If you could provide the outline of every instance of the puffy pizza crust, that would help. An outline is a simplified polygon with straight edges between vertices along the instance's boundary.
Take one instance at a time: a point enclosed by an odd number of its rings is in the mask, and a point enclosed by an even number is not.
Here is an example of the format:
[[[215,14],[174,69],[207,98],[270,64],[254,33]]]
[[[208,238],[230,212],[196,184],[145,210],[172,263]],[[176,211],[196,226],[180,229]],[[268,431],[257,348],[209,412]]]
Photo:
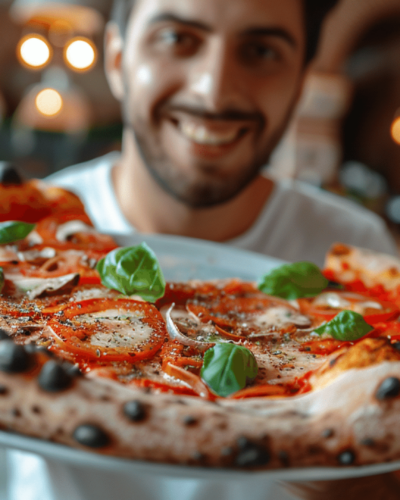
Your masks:
[[[0,420],[5,429],[88,450],[121,457],[159,462],[201,466],[269,469],[285,467],[359,465],[400,459],[400,428],[398,421],[400,398],[394,390],[383,390],[389,382],[400,378],[400,362],[386,361],[367,368],[346,370],[327,385],[310,393],[292,398],[241,400],[243,401],[221,400],[210,402],[191,397],[182,397],[159,394],[123,386],[110,380],[76,377],[69,388],[53,393],[43,390],[38,383],[38,375],[43,364],[47,362],[47,356],[35,354],[35,366],[29,373],[21,374],[0,373]],[[88,424],[100,430],[109,442],[99,447],[84,446],[75,439],[77,427]],[[139,410],[134,418],[128,417],[125,410],[128,402]]]

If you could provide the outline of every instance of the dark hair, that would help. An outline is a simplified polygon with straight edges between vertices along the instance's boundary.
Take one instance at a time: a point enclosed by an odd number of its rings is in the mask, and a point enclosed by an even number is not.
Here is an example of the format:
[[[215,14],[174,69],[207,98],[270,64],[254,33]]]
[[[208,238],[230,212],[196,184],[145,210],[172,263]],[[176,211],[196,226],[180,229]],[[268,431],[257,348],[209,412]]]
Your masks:
[[[305,26],[307,35],[306,56],[306,62],[310,61],[314,56],[317,50],[322,25],[325,18],[329,11],[339,3],[339,0],[300,0],[304,3],[305,21]],[[135,0],[114,0],[113,7],[111,13],[111,19],[117,23],[124,38],[127,25],[132,8],[134,4]]]

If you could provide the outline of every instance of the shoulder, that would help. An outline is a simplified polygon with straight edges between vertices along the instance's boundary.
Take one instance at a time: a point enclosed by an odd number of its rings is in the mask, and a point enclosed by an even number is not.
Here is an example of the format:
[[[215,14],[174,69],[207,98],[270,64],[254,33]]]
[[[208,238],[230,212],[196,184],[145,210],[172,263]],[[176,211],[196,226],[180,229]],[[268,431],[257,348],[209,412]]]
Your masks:
[[[108,175],[114,163],[119,156],[120,152],[111,152],[106,155],[93,159],[89,161],[74,165],[66,168],[49,176],[45,180],[46,182],[72,190],[78,194],[87,187],[89,183],[93,188],[93,182],[101,181],[99,175],[102,171],[106,175]]]
[[[283,196],[289,198],[294,198],[300,209],[305,209],[310,208],[315,210],[314,215],[324,217],[328,212],[331,218],[336,216],[347,217],[341,221],[345,224],[350,224],[365,225],[369,227],[374,226],[384,228],[385,224],[379,216],[373,212],[352,201],[340,196],[310,185],[297,181],[282,181],[280,185]]]
[[[348,241],[357,246],[364,246],[368,248],[393,254],[397,252],[395,244],[383,219],[373,212],[359,205],[355,202],[313,186],[297,181],[283,181],[280,185],[282,201],[291,199],[298,218],[306,219],[309,225],[313,225],[312,231],[326,235],[331,234],[332,238],[338,241]]]

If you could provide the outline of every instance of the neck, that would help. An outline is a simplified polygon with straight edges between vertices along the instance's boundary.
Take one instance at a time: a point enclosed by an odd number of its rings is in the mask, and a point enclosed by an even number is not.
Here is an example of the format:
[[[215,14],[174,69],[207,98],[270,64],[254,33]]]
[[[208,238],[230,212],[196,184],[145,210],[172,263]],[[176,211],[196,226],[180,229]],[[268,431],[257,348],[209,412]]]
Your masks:
[[[145,233],[158,233],[171,234],[222,242],[238,236],[248,230],[257,218],[273,190],[273,183],[269,179],[259,176],[237,196],[231,201],[209,208],[192,208],[174,199],[159,186],[148,171],[142,160],[137,148],[135,140],[131,131],[124,132],[123,150],[119,163],[113,168],[113,182],[117,197],[122,211],[127,220],[139,231]]]

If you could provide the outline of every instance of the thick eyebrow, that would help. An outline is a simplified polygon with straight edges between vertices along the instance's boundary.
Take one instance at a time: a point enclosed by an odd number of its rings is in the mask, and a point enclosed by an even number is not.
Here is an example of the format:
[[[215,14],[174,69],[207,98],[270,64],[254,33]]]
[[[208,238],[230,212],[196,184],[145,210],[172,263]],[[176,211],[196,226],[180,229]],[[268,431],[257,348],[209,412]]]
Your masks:
[[[282,28],[278,27],[254,27],[247,29],[240,34],[243,36],[260,36],[277,37],[282,39],[289,43],[291,46],[296,47],[298,44],[294,37],[286,30]]]
[[[183,18],[174,14],[170,13],[163,13],[158,15],[157,15],[150,19],[148,23],[148,26],[158,23],[163,22],[172,22],[180,24],[198,29],[204,31],[209,32],[213,31],[211,27],[201,22],[190,19]]]

